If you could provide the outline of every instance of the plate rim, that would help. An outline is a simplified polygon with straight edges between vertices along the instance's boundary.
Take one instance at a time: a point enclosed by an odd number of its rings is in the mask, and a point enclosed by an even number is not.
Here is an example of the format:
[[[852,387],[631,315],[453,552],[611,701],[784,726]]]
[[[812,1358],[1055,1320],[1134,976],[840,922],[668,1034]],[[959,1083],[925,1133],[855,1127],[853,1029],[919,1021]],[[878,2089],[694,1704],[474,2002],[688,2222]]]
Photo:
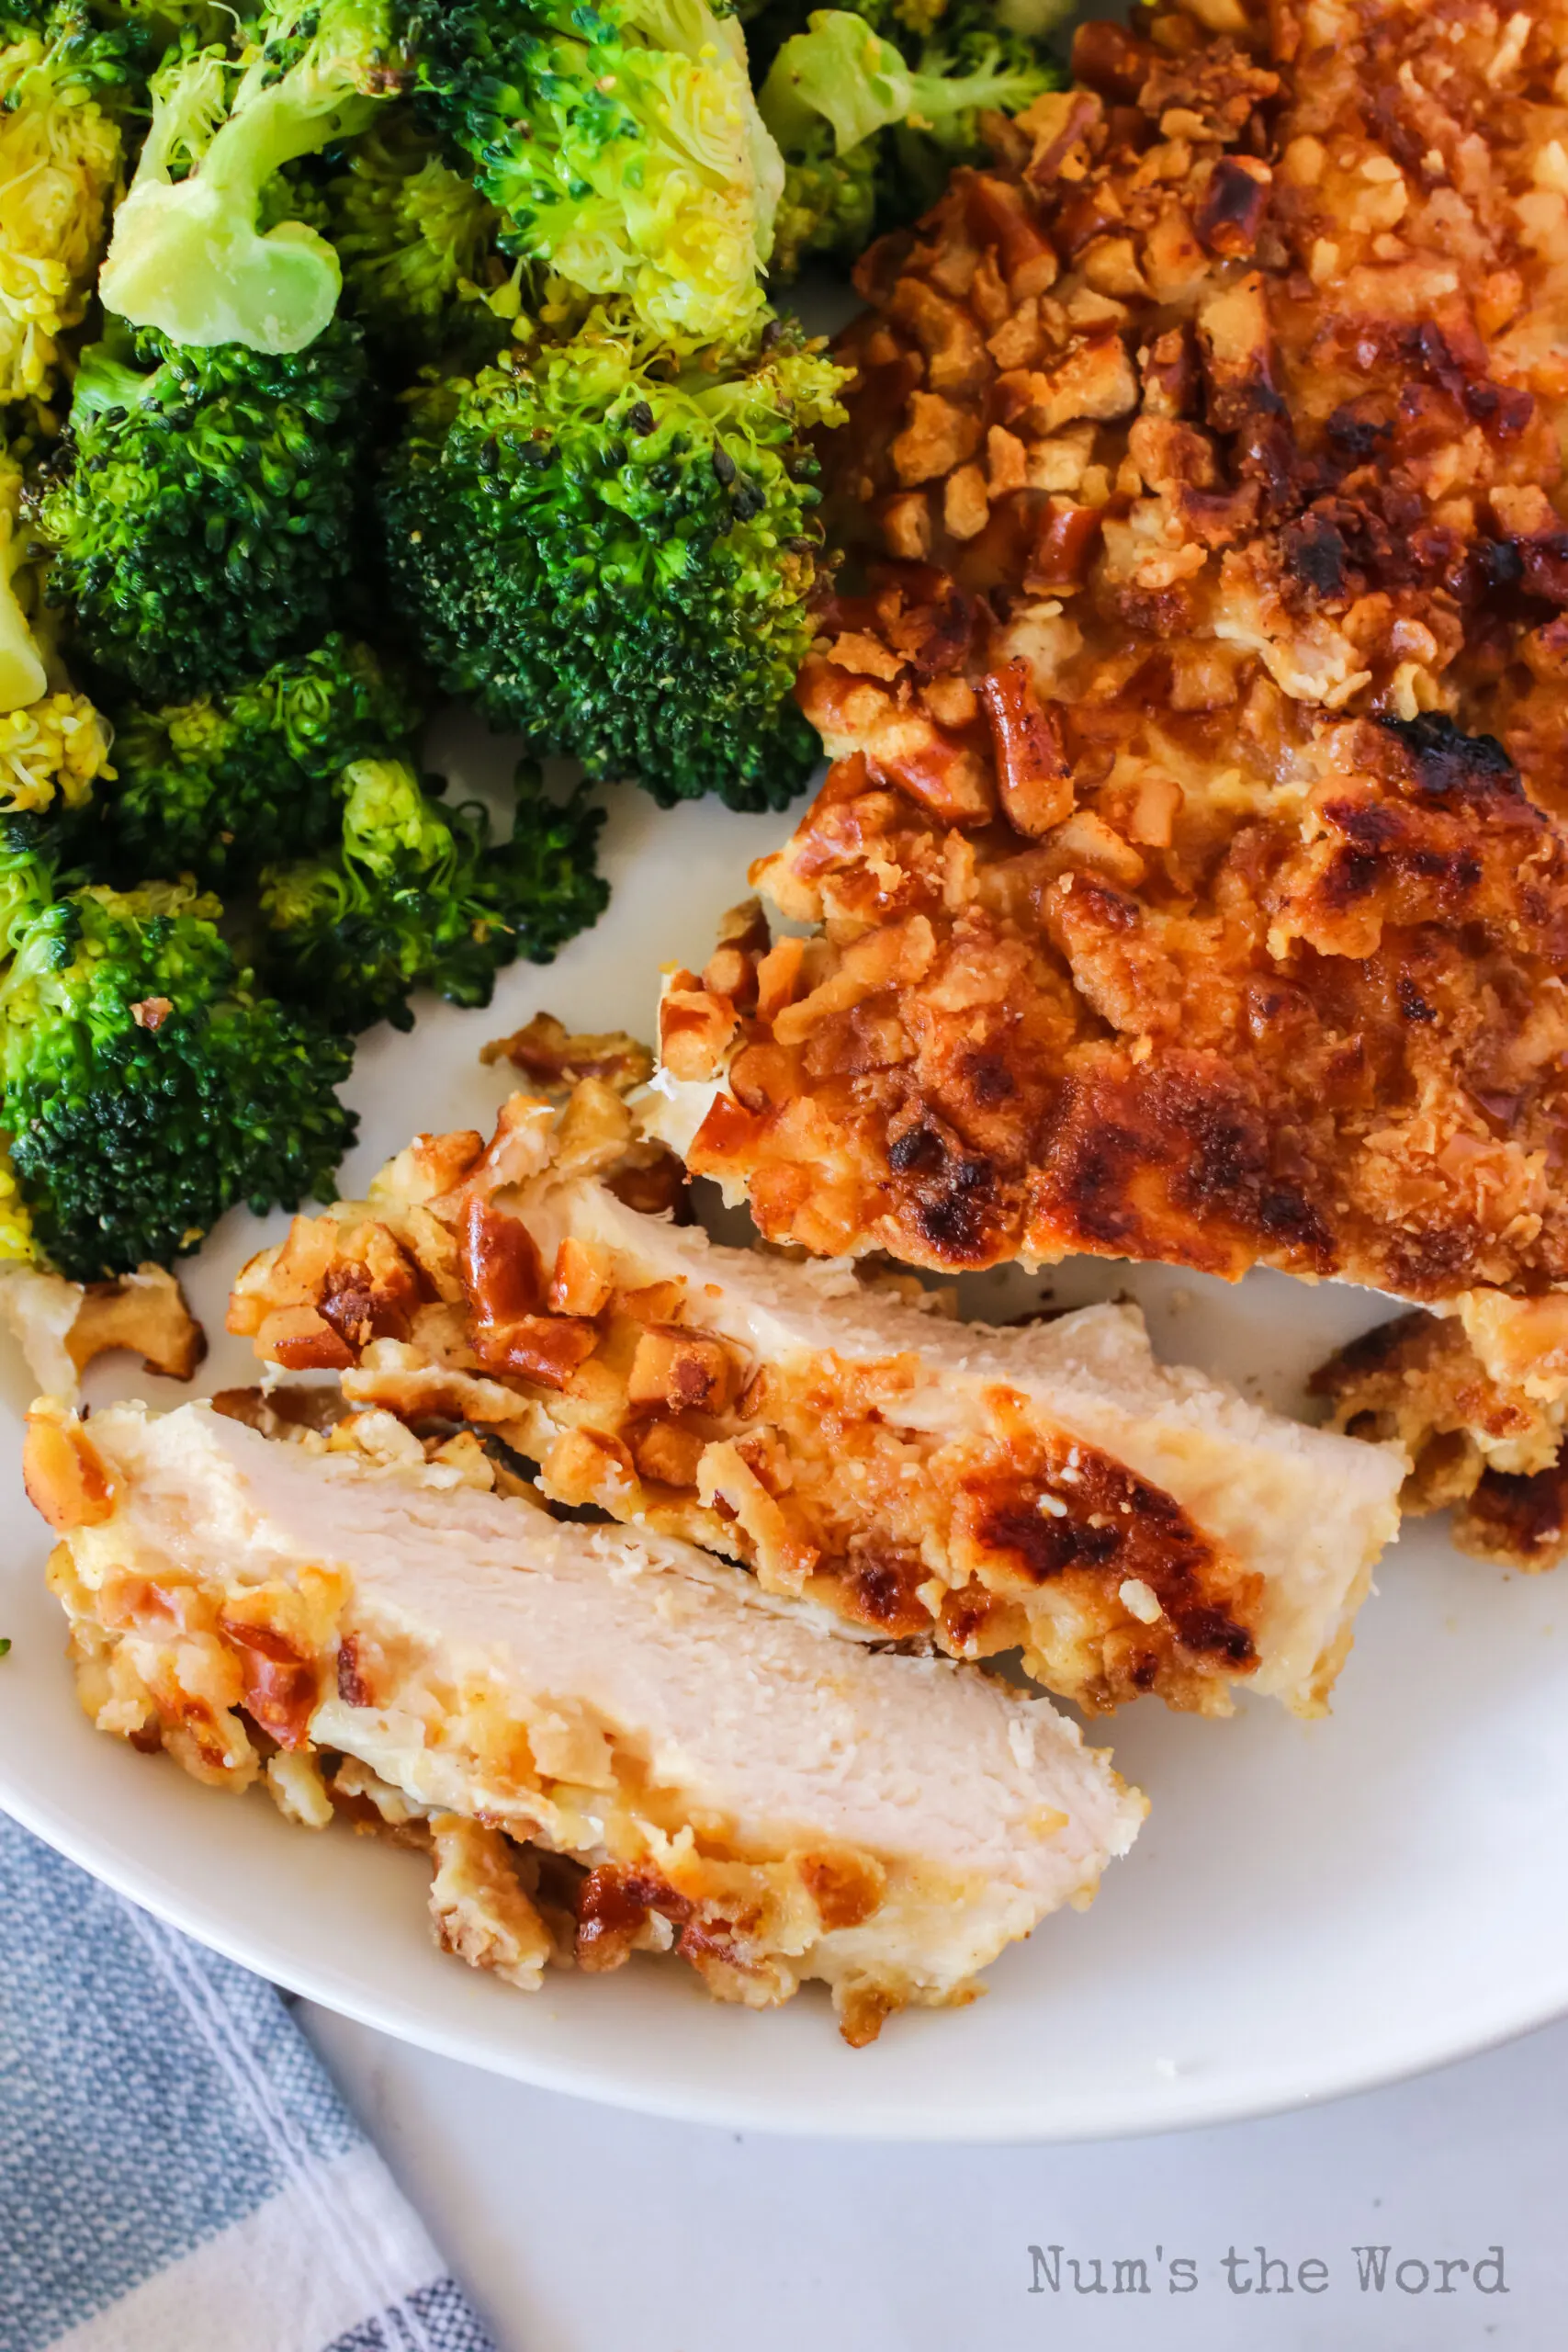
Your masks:
[[[287,1944],[273,1951],[266,1934],[237,1930],[188,1890],[167,1884],[107,1843],[101,1846],[74,1815],[16,1787],[0,1760],[0,1810],[117,1894],[283,1990],[405,2044],[529,2086],[671,2121],[791,2138],[933,2145],[1047,2145],[1094,2144],[1258,2121],[1376,2092],[1484,2054],[1568,2017],[1568,1951],[1558,1985],[1506,2016],[1450,2021],[1447,2031],[1419,2034],[1325,2086],[1303,2080],[1292,2086],[1279,2068],[1251,2086],[1203,2087],[1201,2072],[1115,2096],[1121,2112],[1098,2123],[1066,2113],[943,2109],[938,2099],[911,2110],[897,2101],[880,2118],[875,2094],[855,2105],[797,2113],[795,2098],[774,2086],[763,2098],[663,2085],[662,2078],[634,2079],[574,2060],[556,2060],[525,2041],[504,2046],[493,2035],[442,2023],[420,2005],[377,1994],[328,1962],[304,1963]]]

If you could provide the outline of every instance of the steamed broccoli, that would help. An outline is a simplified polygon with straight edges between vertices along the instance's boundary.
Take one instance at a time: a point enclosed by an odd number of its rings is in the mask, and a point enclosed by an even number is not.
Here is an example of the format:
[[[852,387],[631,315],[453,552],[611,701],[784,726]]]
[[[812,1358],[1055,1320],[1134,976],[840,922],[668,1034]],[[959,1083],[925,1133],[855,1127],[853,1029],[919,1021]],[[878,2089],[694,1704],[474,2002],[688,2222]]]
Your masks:
[[[52,842],[70,831],[74,814],[87,804],[96,781],[109,775],[109,728],[93,705],[51,674],[51,660],[38,635],[38,566],[28,559],[29,540],[17,526],[26,473],[17,449],[0,445],[0,824],[10,828],[3,853],[8,871],[17,866],[24,819],[44,824]]]
[[[85,696],[63,689],[0,715],[0,813],[33,814],[43,810],[66,820],[88,804],[96,785],[115,774],[109,763],[110,731],[102,716]]]
[[[28,558],[29,542],[21,517],[28,476],[19,450],[0,441],[0,712],[8,712],[33,701],[47,690],[46,661],[32,626],[37,597],[36,568]]]
[[[140,96],[146,37],[137,27],[100,29],[78,0],[0,0],[0,402],[51,397],[62,336],[84,317],[122,170],[122,113]]]
[[[242,60],[188,33],[154,76],[152,119],[130,192],[118,211],[99,288],[106,309],[137,327],[155,329],[173,345],[241,345],[276,356],[299,352],[320,337],[335,313],[342,272],[334,248],[303,219],[273,219],[264,228],[261,206],[285,165],[365,130],[406,76],[390,22],[390,0],[266,0]]]
[[[181,886],[155,885],[123,895],[96,886],[67,890],[11,925],[12,960],[0,980],[0,1114],[15,1182],[30,1227],[26,1248],[71,1278],[91,1280],[186,1252],[231,1205],[247,1201],[255,1210],[332,1195],[331,1173],[353,1138],[355,1122],[333,1091],[349,1072],[350,1048],[301,1014],[256,996],[215,925],[218,905]]]
[[[839,421],[840,370],[788,332],[733,372],[669,372],[644,338],[598,315],[572,339],[513,352],[472,380],[431,384],[412,401],[410,430],[391,461],[379,498],[391,591],[445,686],[474,702],[495,727],[521,729],[538,749],[577,755],[595,777],[636,776],[665,805],[714,789],[736,808],[782,807],[803,786],[816,757],[815,740],[790,696],[812,630],[806,608],[820,557],[814,459],[803,437],[816,424]]]
[[[299,1014],[257,996],[216,926],[219,906],[185,885],[152,884],[123,894],[89,883],[74,861],[100,846],[92,795],[112,783],[108,726],[92,704],[72,689],[29,627],[36,580],[0,546],[0,681],[13,689],[0,703],[0,1257],[37,1258],[73,1278],[94,1279],[186,1250],[236,1201],[295,1203],[306,1191],[331,1197],[331,1171],[352,1138],[355,1123],[333,1093],[349,1069],[349,1046]],[[0,461],[0,516],[9,519],[19,467],[12,455]]]
[[[423,111],[455,158],[466,156],[480,191],[506,216],[501,242],[508,252],[543,264],[592,295],[626,297],[644,323],[675,345],[746,339],[766,315],[758,278],[768,254],[784,167],[756,110],[739,26],[697,0],[412,0],[405,23]]]
[[[450,356],[475,366],[493,356],[507,338],[507,324],[484,298],[506,274],[496,241],[501,217],[468,179],[446,167],[434,143],[405,113],[393,109],[346,148],[326,190],[328,229],[344,266],[344,308],[360,322],[377,351],[407,381],[421,363]]]
[[[761,110],[786,158],[786,179],[780,212],[774,274],[788,277],[807,253],[861,251],[873,223],[883,229],[917,217],[939,198],[956,164],[983,159],[987,148],[980,119],[985,111],[1016,112],[1062,78],[1028,34],[1009,28],[987,0],[951,0],[928,29],[912,30],[908,14],[871,0],[859,9],[818,10],[777,49],[760,91]],[[1049,6],[1033,13],[1049,21]]]
[[[77,379],[64,462],[38,504],[39,535],[55,551],[46,592],[51,602],[73,606],[76,644],[94,664],[147,695],[171,700],[222,690],[258,673],[285,650],[317,639],[339,616],[355,553],[355,473],[367,429],[367,373],[357,328],[334,321],[307,351],[275,357],[232,343],[209,349],[175,346],[155,332],[138,332],[125,355],[107,343],[88,349]]]
[[[334,634],[308,654],[287,658],[234,692],[174,706],[116,706],[115,782],[98,796],[106,865],[118,877],[190,874],[209,888],[253,879],[264,865],[316,850],[337,834],[343,796],[342,773],[350,762],[401,742],[412,730],[420,714],[407,688],[387,675],[369,647]]]
[[[367,759],[349,767],[340,848],[335,854],[272,869],[263,876],[262,899],[268,969],[281,991],[325,1012],[336,1026],[356,1031],[384,1018],[402,1029],[413,1025],[406,998],[415,987],[429,988],[459,1006],[489,1003],[497,972],[521,956],[541,964],[602,912],[609,892],[593,869],[593,846],[603,816],[579,793],[563,807],[544,800],[521,771],[513,835],[506,843],[490,844],[486,813],[476,805],[444,809],[424,789],[412,767],[399,759]]]
[[[812,254],[855,256],[871,243],[876,225],[885,166],[882,139],[874,136],[843,153],[837,152],[827,125],[798,141],[787,160],[784,187],[778,212],[772,273],[785,284],[796,277],[804,261]]]

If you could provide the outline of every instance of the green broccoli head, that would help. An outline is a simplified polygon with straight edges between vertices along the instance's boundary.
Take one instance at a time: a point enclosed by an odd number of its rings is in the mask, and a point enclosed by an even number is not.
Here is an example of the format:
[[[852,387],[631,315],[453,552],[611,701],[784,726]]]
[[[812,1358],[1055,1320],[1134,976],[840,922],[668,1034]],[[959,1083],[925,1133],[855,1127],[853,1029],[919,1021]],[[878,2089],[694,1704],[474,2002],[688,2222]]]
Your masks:
[[[609,893],[594,868],[594,844],[603,816],[580,791],[565,806],[547,802],[521,771],[513,834],[506,843],[491,844],[486,813],[476,805],[445,808],[425,790],[413,768],[401,760],[372,758],[349,767],[340,848],[335,854],[268,870],[261,886],[267,967],[280,991],[325,1013],[335,1026],[356,1031],[385,1018],[399,1029],[412,1026],[409,992],[424,987],[462,1006],[489,1003],[496,973],[520,956],[542,964],[603,911]]]
[[[130,192],[118,210],[99,290],[109,312],[184,345],[241,345],[276,356],[299,352],[321,336],[334,314],[342,273],[333,246],[303,219],[273,219],[263,226],[263,198],[283,166],[363,130],[407,77],[391,24],[391,0],[265,0],[241,58],[187,30],[152,78],[152,118]]]
[[[0,714],[14,711],[38,699],[47,691],[48,674],[45,653],[35,631],[39,596],[38,566],[30,555],[31,540],[24,521],[24,507],[29,492],[27,444],[8,446],[0,438]]]
[[[214,924],[217,904],[180,887],[152,886],[123,895],[95,886],[52,898],[14,932],[14,956],[0,987],[0,1113],[12,1177],[30,1227],[29,1249],[71,1278],[89,1280],[169,1260],[193,1247],[229,1207],[245,1202],[256,1210],[332,1195],[331,1173],[353,1139],[355,1123],[333,1091],[348,1075],[350,1048],[299,1013],[256,995]]]
[[[500,215],[468,178],[446,167],[434,141],[401,109],[392,109],[346,148],[327,187],[329,232],[343,263],[345,309],[360,322],[378,352],[408,379],[420,364],[455,356],[466,366],[478,366],[493,357],[507,338],[508,325],[485,300],[493,279],[505,280],[497,243]]]
[[[599,297],[626,297],[649,328],[676,345],[746,339],[765,315],[758,276],[769,254],[784,167],[755,108],[739,25],[698,0],[420,0],[406,23],[423,110],[454,155],[467,158],[481,190],[505,217],[502,243]]]
[[[128,361],[105,344],[88,349],[77,379],[64,463],[38,502],[39,535],[54,551],[45,591],[51,602],[72,607],[76,648],[108,676],[158,699],[176,700],[231,688],[263,671],[286,650],[318,639],[339,616],[355,555],[355,470],[367,429],[367,372],[357,328],[335,321],[306,352],[274,357],[238,345],[184,349],[148,331],[135,335]]]
[[[787,277],[807,252],[861,250],[874,217],[879,229],[918,217],[939,198],[953,168],[987,153],[981,118],[987,112],[1015,113],[1062,78],[1031,35],[1008,29],[987,0],[951,0],[929,31],[915,33],[878,0],[860,9],[818,10],[777,49],[761,91],[760,107],[786,159],[787,174],[775,262],[776,275]]]
[[[821,557],[815,462],[804,437],[817,424],[840,421],[840,370],[786,330],[743,368],[666,373],[644,339],[598,316],[570,341],[541,344],[468,381],[432,386],[412,406],[411,427],[384,480],[379,500],[391,593],[447,689],[477,704],[494,727],[521,729],[539,750],[577,755],[594,777],[637,777],[665,805],[713,790],[737,808],[783,807],[803,785],[816,758],[815,741],[790,696],[812,630],[807,608]]]
[[[36,635],[38,566],[28,558],[29,538],[19,527],[26,471],[20,450],[0,445],[0,944],[18,909],[48,895],[49,876],[76,834],[97,782],[109,776],[109,725],[87,698],[51,680],[51,649]]]
[[[989,0],[952,0],[914,58],[915,108],[886,133],[885,163],[879,189],[878,225],[884,228],[918,219],[941,198],[953,171],[963,164],[986,162],[990,151],[981,119],[985,112],[1018,113],[1043,92],[1062,87],[1064,74],[1040,44],[1066,12],[1067,0],[1055,6],[1040,0],[1000,19]]]
[[[794,280],[806,258],[815,255],[857,256],[871,242],[876,220],[883,158],[880,141],[874,138],[840,154],[829,127],[824,123],[818,133],[799,142],[787,160],[784,187],[777,217],[772,274],[782,283]]]
[[[389,676],[369,647],[334,633],[306,655],[289,656],[236,691],[172,706],[115,705],[115,780],[98,794],[99,859],[120,878],[190,875],[209,888],[246,882],[269,863],[315,851],[337,836],[341,817],[342,773],[350,762],[403,742],[418,725],[422,711],[405,682]]]
[[[123,153],[122,116],[141,91],[147,37],[138,26],[104,29],[78,0],[0,0],[0,403],[51,397],[63,335],[84,317],[119,183]]]

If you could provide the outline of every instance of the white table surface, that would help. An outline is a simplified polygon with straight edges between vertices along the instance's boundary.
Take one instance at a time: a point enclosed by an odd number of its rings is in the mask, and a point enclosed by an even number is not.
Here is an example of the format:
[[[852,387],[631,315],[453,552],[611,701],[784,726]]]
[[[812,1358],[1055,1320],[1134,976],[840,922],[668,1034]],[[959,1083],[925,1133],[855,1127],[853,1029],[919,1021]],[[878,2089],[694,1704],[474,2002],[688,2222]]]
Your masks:
[[[1154,2346],[1168,2352],[1483,2352],[1493,2345],[1551,2352],[1568,2346],[1568,2022],[1451,2069],[1372,2095],[1230,2129],[1069,2148],[905,2147],[777,2139],[653,2120],[529,2089],[412,2050],[304,2004],[300,2019],[507,2352],[1029,2352],[1043,2345],[1084,2352]],[[1389,2247],[1383,2291],[1359,2286],[1357,2247]],[[1149,2293],[1114,2290],[1116,2259],[1147,2264]],[[1290,2266],[1290,2291],[1271,2267],[1267,2296],[1258,2290],[1258,2246]],[[1500,2245],[1504,2256],[1478,2293],[1467,2268]],[[1054,2292],[1030,2247],[1062,2280]]]

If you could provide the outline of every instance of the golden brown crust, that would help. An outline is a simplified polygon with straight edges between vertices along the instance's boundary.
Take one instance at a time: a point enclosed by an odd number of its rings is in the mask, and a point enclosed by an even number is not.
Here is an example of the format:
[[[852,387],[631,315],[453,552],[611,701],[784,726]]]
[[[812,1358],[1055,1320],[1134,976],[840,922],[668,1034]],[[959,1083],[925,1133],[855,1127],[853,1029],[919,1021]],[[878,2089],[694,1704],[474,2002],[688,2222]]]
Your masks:
[[[673,1951],[694,1968],[715,1997],[761,2008],[790,1999],[809,1974],[830,1974],[845,2040],[859,2047],[907,2003],[961,2007],[976,1996],[967,1979],[939,1988],[870,1953],[832,1973],[812,1957],[822,1938],[898,1914],[899,1904],[964,1892],[949,1872],[837,1843],[794,1841],[784,1829],[750,1843],[718,1813],[688,1821],[650,1772],[647,1757],[562,1702],[523,1719],[500,1711],[481,1683],[455,1688],[410,1639],[367,1631],[347,1574],[305,1566],[295,1576],[248,1581],[243,1561],[204,1570],[168,1560],[151,1566],[111,1523],[123,1499],[102,1476],[83,1477],[95,1458],[81,1422],[52,1403],[36,1408],[29,1425],[29,1464],[50,1474],[35,1498],[64,1538],[50,1560],[49,1583],[69,1617],[79,1698],[96,1725],[150,1753],[163,1749],[202,1783],[239,1793],[261,1779],[288,1818],[320,1829],[337,1815],[429,1852],[432,1932],[441,1949],[523,1989],[536,1989],[547,1964],[613,1970],[637,1951]],[[352,1709],[412,1712],[431,1749],[472,1765],[477,1779],[515,1801],[506,1830],[484,1811],[455,1813],[407,1793],[311,1726],[319,1706],[335,1697]],[[379,1413],[355,1415],[324,1436],[303,1411],[281,1417],[296,1443],[343,1453],[461,1466],[474,1486],[498,1485],[470,1436],[421,1446]],[[539,1826],[525,1839],[516,1821],[534,1806]]]
[[[1416,1309],[1375,1328],[1329,1359],[1312,1378],[1312,1391],[1328,1401],[1334,1428],[1368,1439],[1403,1443],[1413,1465],[1400,1499],[1403,1511],[1416,1515],[1453,1508],[1452,1540],[1462,1552],[1533,1572],[1556,1566],[1568,1551],[1568,1446],[1562,1442],[1562,1411],[1489,1374],[1461,1321]]]
[[[651,1282],[606,1246],[563,1239],[547,1265],[527,1226],[527,1201],[466,1187],[425,1204],[398,1199],[393,1163],[370,1201],[296,1220],[286,1243],[254,1259],[236,1283],[228,1322],[274,1362],[300,1316],[315,1315],[345,1346],[344,1388],[356,1404],[386,1408],[420,1430],[456,1419],[492,1431],[540,1465],[551,1496],[701,1543],[751,1566],[768,1589],[807,1597],[886,1639],[931,1641],[953,1656],[975,1659],[1022,1645],[1031,1672],[1094,1713],[1152,1691],[1177,1707],[1220,1713],[1258,1666],[1262,1580],[1190,1519],[1172,1495],[1043,1417],[1000,1384],[985,1392],[985,1427],[926,1439],[900,1425],[913,1371],[904,1357],[846,1363],[831,1353],[758,1366],[705,1322],[712,1310],[697,1277]],[[541,1155],[556,1153],[577,1116],[513,1099],[479,1168],[497,1162],[501,1138],[536,1120]],[[623,1106],[593,1093],[600,1180],[613,1182],[634,1130]]]
[[[693,1170],[745,1184],[764,1233],[827,1253],[877,1248],[934,1268],[1089,1252],[1173,1260],[1234,1276],[1257,1261],[1435,1300],[1483,1283],[1531,1292],[1568,1278],[1564,980],[1568,968],[1568,762],[1561,745],[1568,543],[1560,520],[1568,241],[1567,10],[1553,5],[1511,18],[1477,0],[1285,0],[1224,12],[1241,37],[1216,36],[1183,9],[1078,34],[1079,87],[1032,106],[993,171],[963,174],[920,230],[876,247],[861,267],[870,310],[845,340],[859,372],[829,491],[852,560],[800,688],[839,764],[792,842],[756,876],[784,915],[822,926],[768,994],[694,984],[671,1010],[674,1076],[728,1080],[690,1155]]]
[[[491,1041],[481,1049],[479,1058],[486,1066],[505,1058],[536,1086],[553,1092],[567,1092],[583,1079],[593,1078],[624,1093],[646,1082],[653,1067],[649,1050],[627,1033],[571,1033],[553,1015],[541,1012],[511,1035]]]

